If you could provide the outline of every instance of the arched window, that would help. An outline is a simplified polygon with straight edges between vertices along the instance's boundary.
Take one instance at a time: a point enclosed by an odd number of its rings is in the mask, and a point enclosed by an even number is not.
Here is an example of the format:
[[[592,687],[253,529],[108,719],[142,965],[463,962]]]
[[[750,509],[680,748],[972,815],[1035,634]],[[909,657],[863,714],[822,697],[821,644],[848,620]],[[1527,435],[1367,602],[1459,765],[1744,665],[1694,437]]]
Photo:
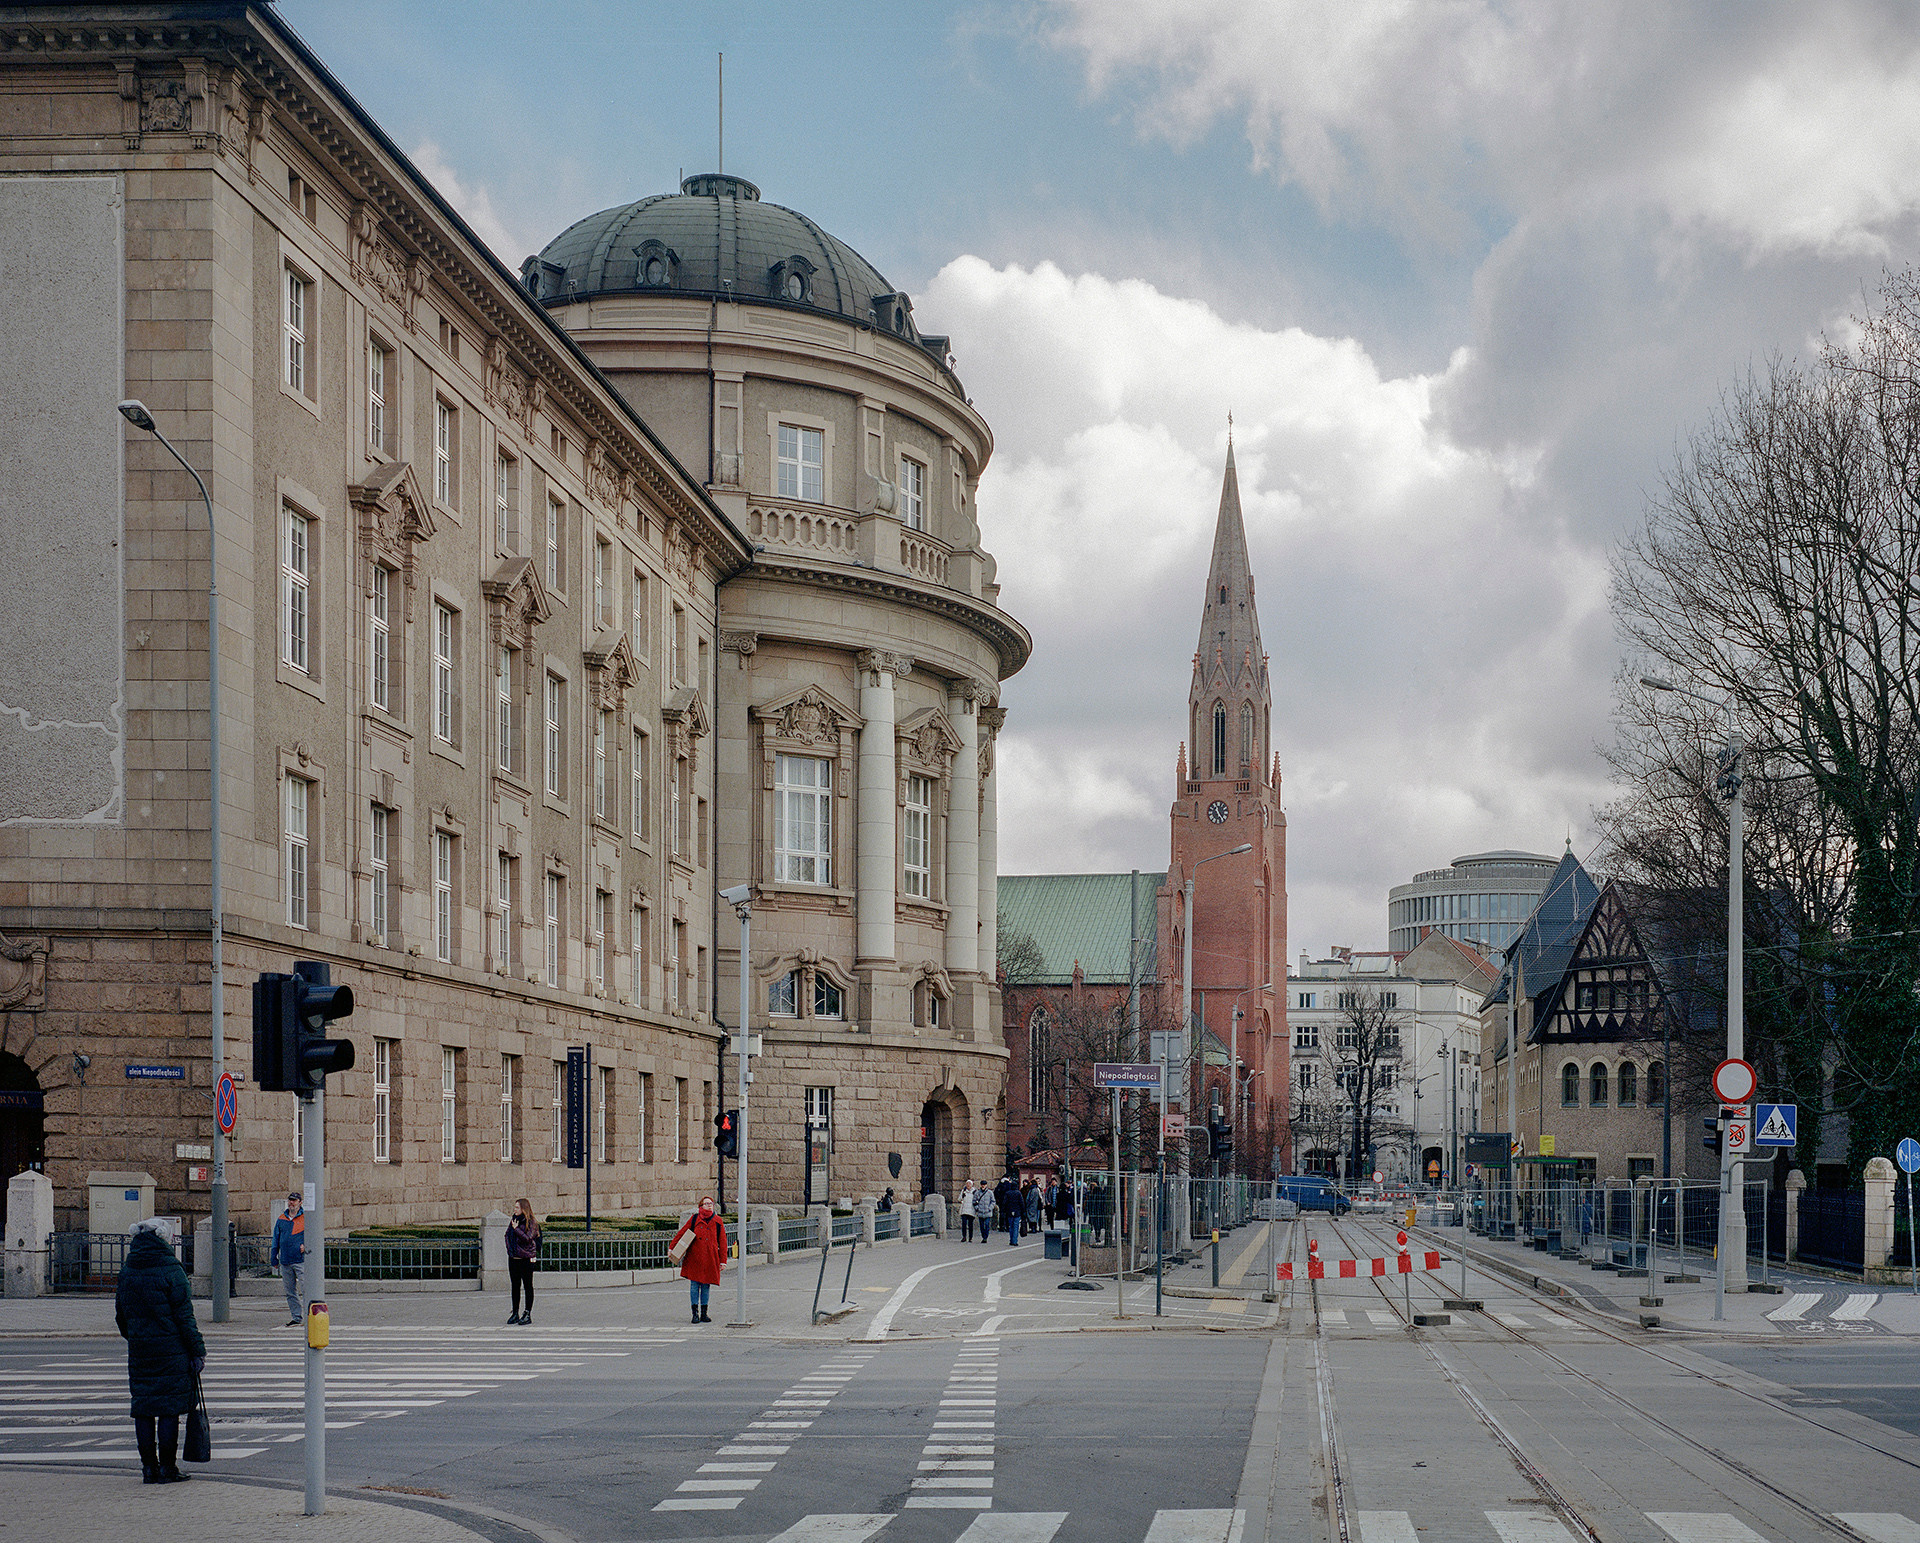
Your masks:
[[[1568,1063],[1564,1066],[1561,1078],[1562,1086],[1562,1107],[1579,1107],[1580,1069],[1575,1063]]]
[[[1596,1062],[1592,1066],[1590,1074],[1589,1105],[1595,1108],[1603,1108],[1608,1104],[1609,1075],[1605,1064]]]
[[[1212,774],[1217,777],[1226,775],[1227,759],[1227,714],[1223,703],[1216,701],[1213,712],[1213,741]]]
[[[1621,1065],[1617,1075],[1618,1087],[1617,1106],[1622,1108],[1633,1107],[1637,1102],[1637,1072],[1634,1063],[1628,1062]]]
[[[1050,1018],[1044,1009],[1035,1009],[1029,1021],[1028,1056],[1029,1082],[1029,1110],[1040,1113],[1050,1108],[1050,1065],[1052,1058]]]
[[[1219,600],[1221,604],[1226,604],[1228,597],[1228,587],[1223,583],[1219,588]]]
[[[1646,1080],[1646,1098],[1649,1105],[1663,1103],[1665,1096],[1665,1071],[1663,1063],[1657,1061],[1649,1063]]]
[[[1254,732],[1254,710],[1250,704],[1243,704],[1241,712],[1241,737],[1240,760],[1243,765],[1250,765],[1253,760]]]

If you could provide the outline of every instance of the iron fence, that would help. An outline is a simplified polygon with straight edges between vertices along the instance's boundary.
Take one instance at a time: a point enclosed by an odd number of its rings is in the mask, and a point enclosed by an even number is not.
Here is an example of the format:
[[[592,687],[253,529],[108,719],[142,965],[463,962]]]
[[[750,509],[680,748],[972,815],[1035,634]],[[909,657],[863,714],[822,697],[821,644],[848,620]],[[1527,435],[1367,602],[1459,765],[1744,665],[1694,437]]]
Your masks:
[[[1799,1195],[1798,1255],[1804,1261],[1856,1272],[1865,1270],[1865,1192],[1806,1190]]]
[[[537,1268],[542,1271],[590,1271],[639,1270],[665,1268],[670,1264],[668,1249],[672,1234],[662,1230],[638,1232],[543,1234]]]
[[[910,1227],[909,1237],[918,1237],[931,1235],[933,1231],[933,1213],[931,1209],[910,1211],[909,1216]]]
[[[328,1241],[325,1246],[325,1275],[332,1281],[393,1281],[478,1280],[482,1247],[477,1236],[469,1239],[375,1239]],[[549,1238],[543,1238],[543,1266]]]
[[[880,1241],[899,1238],[901,1234],[901,1212],[896,1209],[891,1211],[877,1212],[874,1217],[874,1231],[876,1240]]]
[[[782,1217],[779,1222],[778,1250],[782,1253],[804,1249],[816,1246],[814,1219],[810,1215],[796,1218]]]
[[[863,1234],[862,1222],[859,1214],[831,1215],[829,1236],[831,1244],[837,1244],[861,1238]]]
[[[56,1232],[49,1236],[46,1283],[49,1290],[57,1292],[110,1292],[114,1290],[130,1241],[126,1233],[98,1234],[79,1232]]]

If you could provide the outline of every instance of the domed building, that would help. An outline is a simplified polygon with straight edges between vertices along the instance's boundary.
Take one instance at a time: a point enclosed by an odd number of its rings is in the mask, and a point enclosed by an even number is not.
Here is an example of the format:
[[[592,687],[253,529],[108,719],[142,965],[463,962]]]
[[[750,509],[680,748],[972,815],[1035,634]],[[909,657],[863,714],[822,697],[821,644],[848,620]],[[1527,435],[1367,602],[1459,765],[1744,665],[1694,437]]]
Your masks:
[[[715,889],[747,883],[753,895],[746,1017],[765,1034],[749,1118],[751,1199],[814,1203],[894,1185],[901,1194],[954,1193],[966,1178],[996,1175],[1004,1156],[1004,1055],[993,976],[997,854],[993,756],[999,683],[1026,664],[1031,639],[999,606],[994,561],[982,548],[974,498],[993,440],[956,376],[946,337],[920,333],[911,300],[848,246],[736,175],[689,176],[678,194],[650,197],[582,219],[523,265],[523,281],[750,541],[752,565],[719,581],[717,655],[674,659],[672,712],[711,731],[717,778],[712,818],[694,793],[676,804],[672,862],[713,867]],[[715,1011],[727,1025],[740,1021],[738,926],[722,906],[716,919]]]

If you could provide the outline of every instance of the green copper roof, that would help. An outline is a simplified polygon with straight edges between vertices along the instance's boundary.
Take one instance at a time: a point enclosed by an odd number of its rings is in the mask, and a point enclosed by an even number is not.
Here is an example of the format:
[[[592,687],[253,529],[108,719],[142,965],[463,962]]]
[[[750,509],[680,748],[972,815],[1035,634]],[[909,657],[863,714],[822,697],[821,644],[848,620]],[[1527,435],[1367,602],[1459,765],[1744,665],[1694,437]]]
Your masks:
[[[1157,979],[1155,895],[1166,875],[1143,873],[1005,876],[998,879],[998,905],[1002,927],[1031,935],[1045,961],[1038,976],[1018,983],[1068,985],[1077,960],[1088,984],[1127,984],[1129,977],[1128,958],[1132,919],[1128,890],[1134,884],[1141,938],[1140,980]]]

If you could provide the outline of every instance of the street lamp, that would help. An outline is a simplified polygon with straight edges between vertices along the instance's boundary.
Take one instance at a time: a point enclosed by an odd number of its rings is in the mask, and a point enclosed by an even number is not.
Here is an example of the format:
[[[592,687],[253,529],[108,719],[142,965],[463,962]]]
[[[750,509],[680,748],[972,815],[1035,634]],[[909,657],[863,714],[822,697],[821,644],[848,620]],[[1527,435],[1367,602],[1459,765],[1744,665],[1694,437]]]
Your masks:
[[[223,923],[221,846],[222,800],[220,761],[219,611],[217,584],[217,546],[211,498],[201,476],[158,428],[150,410],[137,398],[120,401],[117,411],[134,427],[152,435],[192,478],[202,498],[209,530],[208,635],[207,659],[210,840],[210,932],[211,946],[210,991],[212,1095],[217,1099],[224,1066]],[[210,1268],[211,1315],[214,1322],[229,1321],[227,1142],[216,1119],[211,1206],[211,1239],[214,1255]]]
[[[741,926],[739,961],[739,1002],[737,1015],[738,1049],[737,1093],[740,1116],[737,1128],[736,1166],[737,1170],[736,1226],[739,1242],[736,1269],[736,1314],[733,1327],[747,1327],[745,1296],[747,1201],[749,1049],[750,996],[749,987],[751,884],[741,884],[720,891],[719,898],[734,909]]]
[[[1655,691],[1679,693],[1701,702],[1726,718],[1727,743],[1720,755],[1716,788],[1728,801],[1728,842],[1729,864],[1727,946],[1727,1059],[1744,1060],[1744,1021],[1743,862],[1744,820],[1742,790],[1744,744],[1734,725],[1729,701],[1716,699],[1659,677],[1642,676],[1639,683]],[[1724,1290],[1747,1290],[1747,1245],[1743,1186],[1736,1192],[1732,1177],[1737,1161],[1724,1138],[1721,1144],[1721,1194],[1715,1319],[1722,1319]],[[1663,1071],[1663,1145],[1669,1170],[1671,1161],[1670,1130],[1672,1064],[1669,1051]]]
[[[1230,849],[1199,860],[1193,864],[1183,887],[1183,1019],[1183,1057],[1191,1060],[1191,1051],[1186,1041],[1193,1028],[1192,991],[1193,914],[1195,883],[1193,872],[1207,863],[1229,856],[1245,854],[1253,849],[1251,843],[1243,843]],[[1161,1152],[1165,1155],[1164,1120],[1162,1121]],[[1188,1102],[1183,1090],[1183,1102]]]
[[[1233,1103],[1229,1118],[1230,1131],[1232,1135],[1234,1155],[1238,1157],[1239,1063],[1237,1048],[1239,1022],[1245,1012],[1241,1004],[1246,995],[1256,992],[1264,993],[1273,989],[1270,981],[1255,987],[1247,988],[1236,995],[1233,1013],[1229,1068],[1230,1081],[1232,1085]]]

